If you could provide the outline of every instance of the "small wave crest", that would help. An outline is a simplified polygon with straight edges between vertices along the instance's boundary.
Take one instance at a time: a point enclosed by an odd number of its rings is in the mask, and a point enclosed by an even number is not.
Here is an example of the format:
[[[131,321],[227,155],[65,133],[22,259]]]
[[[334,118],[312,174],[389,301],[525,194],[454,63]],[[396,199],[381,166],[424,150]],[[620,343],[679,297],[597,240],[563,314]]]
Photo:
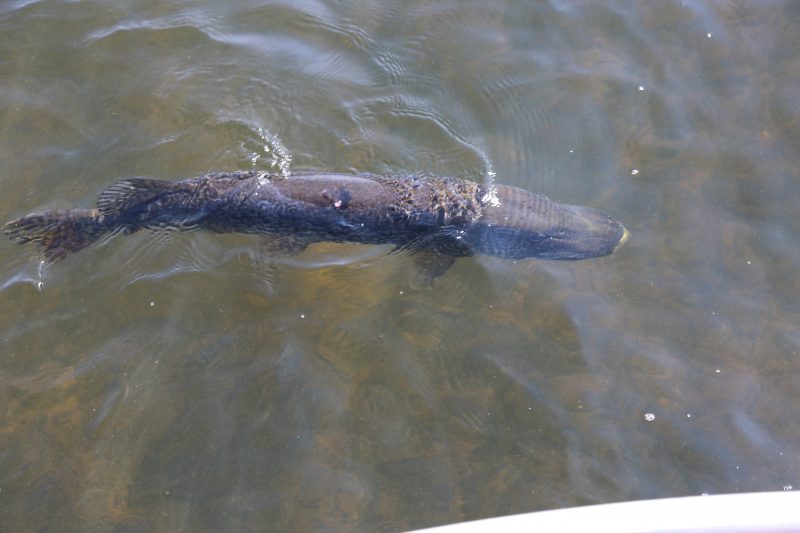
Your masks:
[[[250,139],[243,141],[241,145],[244,150],[252,150],[250,158],[250,161],[254,169],[264,168],[262,160],[267,162],[266,167],[268,170],[277,171],[284,180],[291,175],[291,170],[292,154],[279,137],[263,127],[258,127],[256,131],[259,139]]]

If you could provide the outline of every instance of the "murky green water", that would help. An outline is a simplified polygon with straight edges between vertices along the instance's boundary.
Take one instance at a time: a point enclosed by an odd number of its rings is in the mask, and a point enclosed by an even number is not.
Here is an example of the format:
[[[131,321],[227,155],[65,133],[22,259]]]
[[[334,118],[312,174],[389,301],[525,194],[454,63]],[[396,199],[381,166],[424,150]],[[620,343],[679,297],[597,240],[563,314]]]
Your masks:
[[[800,9],[795,2],[350,1],[336,2],[19,1],[0,3],[0,217],[3,221],[42,208],[92,205],[97,191],[124,176],[185,177],[213,170],[271,168],[276,138],[288,148],[294,169],[453,175],[520,186],[564,202],[590,205],[611,213],[630,227],[634,238],[614,257],[576,263],[467,258],[426,290],[409,285],[410,260],[379,247],[317,245],[290,261],[264,264],[256,237],[191,234],[162,240],[143,234],[113,239],[40,273],[36,252],[0,238],[0,528],[9,531],[133,531],[398,530],[518,512],[654,497],[785,489],[800,486],[800,221],[796,200],[800,191]]]

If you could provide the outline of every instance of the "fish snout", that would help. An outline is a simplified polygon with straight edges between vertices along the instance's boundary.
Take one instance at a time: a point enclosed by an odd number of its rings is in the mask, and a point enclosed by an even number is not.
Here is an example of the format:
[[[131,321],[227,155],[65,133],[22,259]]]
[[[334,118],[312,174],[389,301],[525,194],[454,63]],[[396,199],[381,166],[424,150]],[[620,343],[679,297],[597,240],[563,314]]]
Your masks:
[[[562,205],[563,211],[562,223],[553,238],[556,242],[552,245],[550,257],[554,259],[577,260],[608,255],[613,253],[630,238],[630,233],[622,224],[603,212],[589,207],[566,205]]]
[[[628,229],[623,226],[622,229],[623,229],[623,233],[619,240],[618,244],[616,246],[613,251],[615,252],[624,244],[629,240],[631,235]]]

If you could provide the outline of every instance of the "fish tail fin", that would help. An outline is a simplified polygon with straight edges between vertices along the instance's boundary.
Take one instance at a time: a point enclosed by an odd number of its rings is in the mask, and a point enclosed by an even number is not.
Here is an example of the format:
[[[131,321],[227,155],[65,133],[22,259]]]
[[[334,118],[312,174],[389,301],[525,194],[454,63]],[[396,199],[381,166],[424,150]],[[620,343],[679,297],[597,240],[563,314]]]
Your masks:
[[[61,260],[71,253],[82,249],[98,239],[112,229],[109,225],[105,216],[95,209],[74,209],[70,210],[52,210],[28,215],[9,222],[4,226],[3,231],[11,239],[19,244],[36,243],[42,250],[47,261],[53,263]]]

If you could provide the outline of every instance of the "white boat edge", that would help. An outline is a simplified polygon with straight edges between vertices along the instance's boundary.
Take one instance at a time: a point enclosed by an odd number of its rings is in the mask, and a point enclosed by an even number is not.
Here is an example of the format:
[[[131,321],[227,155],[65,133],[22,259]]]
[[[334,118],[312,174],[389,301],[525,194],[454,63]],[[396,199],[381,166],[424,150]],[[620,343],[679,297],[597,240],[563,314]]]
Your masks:
[[[622,533],[725,532],[800,532],[800,492],[784,491],[683,497],[658,499],[596,505],[535,512],[447,525],[418,530],[413,533],[483,533],[545,531],[570,532],[605,531]]]

